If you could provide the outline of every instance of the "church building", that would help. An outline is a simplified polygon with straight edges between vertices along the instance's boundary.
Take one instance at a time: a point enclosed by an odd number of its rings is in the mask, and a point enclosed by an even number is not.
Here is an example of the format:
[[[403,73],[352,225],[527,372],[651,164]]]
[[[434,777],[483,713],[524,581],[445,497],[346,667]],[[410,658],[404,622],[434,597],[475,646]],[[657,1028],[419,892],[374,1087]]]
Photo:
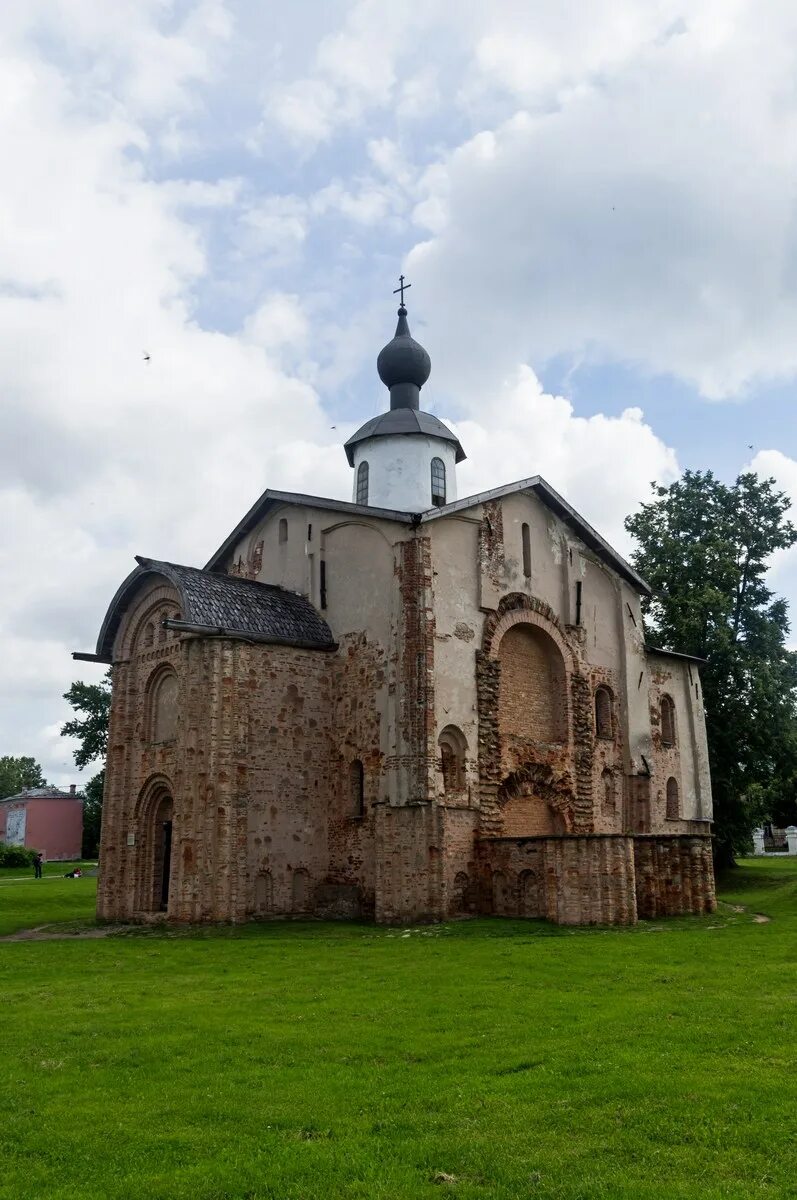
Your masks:
[[[351,502],[267,489],[202,568],[141,557],[112,600],[93,655],[75,655],[112,665],[113,687],[101,847],[98,914],[108,920],[235,921],[301,914],[403,923],[484,915],[539,918],[563,924],[630,924],[641,918],[711,911],[715,905],[711,847],[712,806],[698,660],[645,644],[640,605],[650,588],[625,560],[542,478],[534,476],[459,500],[456,468],[466,455],[455,433],[419,405],[432,366],[428,354],[410,335],[403,295],[395,335],[377,357],[378,374],[389,392],[389,409],[362,426],[344,446],[353,477]]]

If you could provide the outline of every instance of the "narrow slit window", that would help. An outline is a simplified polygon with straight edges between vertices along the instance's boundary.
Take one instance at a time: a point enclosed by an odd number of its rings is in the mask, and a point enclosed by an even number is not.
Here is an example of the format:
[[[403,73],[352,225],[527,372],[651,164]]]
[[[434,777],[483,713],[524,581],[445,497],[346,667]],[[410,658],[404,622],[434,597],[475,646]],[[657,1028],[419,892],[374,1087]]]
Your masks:
[[[369,481],[369,465],[367,461],[364,461],[359,464],[357,472],[356,499],[356,504],[367,505],[368,501]]]
[[[441,458],[435,457],[431,463],[431,493],[432,505],[436,507],[443,507],[446,503],[446,482],[445,465]]]
[[[613,735],[612,708],[612,699],[611,694],[607,688],[601,687],[596,690],[595,697],[595,717],[596,737],[603,739],[612,739]]]
[[[529,579],[531,576],[531,557],[530,534],[530,528],[528,523],[522,523],[522,549],[523,571],[525,578]]]
[[[674,703],[672,699],[669,695],[664,695],[661,699],[660,713],[661,729],[661,741],[663,746],[671,747],[675,746],[676,739],[675,734],[675,714]]]
[[[286,543],[288,539],[288,523],[286,518],[281,518],[279,522],[278,533],[278,540],[280,544]]]

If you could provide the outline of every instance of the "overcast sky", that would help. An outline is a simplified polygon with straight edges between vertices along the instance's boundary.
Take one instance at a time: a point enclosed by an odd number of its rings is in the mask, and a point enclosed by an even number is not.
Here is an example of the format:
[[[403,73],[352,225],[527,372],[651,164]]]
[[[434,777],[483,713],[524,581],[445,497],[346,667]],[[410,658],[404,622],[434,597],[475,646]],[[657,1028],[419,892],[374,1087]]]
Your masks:
[[[58,727],[69,713],[60,695],[74,678],[96,680],[103,669],[71,662],[71,649],[93,650],[102,616],[137,553],[201,566],[266,486],[350,498],[350,473],[340,444],[357,425],[386,406],[374,358],[394,329],[396,276],[408,274],[410,325],[433,357],[423,405],[455,425],[469,457],[460,469],[460,495],[540,472],[625,553],[624,516],[648,496],[650,480],[671,481],[683,467],[711,468],[728,481],[750,464],[797,497],[797,7],[792,0],[458,0],[414,5],[339,0],[29,0],[0,9],[0,457],[0,704],[0,753],[36,755],[52,783],[80,779]],[[780,556],[772,584],[797,603],[797,551]]]

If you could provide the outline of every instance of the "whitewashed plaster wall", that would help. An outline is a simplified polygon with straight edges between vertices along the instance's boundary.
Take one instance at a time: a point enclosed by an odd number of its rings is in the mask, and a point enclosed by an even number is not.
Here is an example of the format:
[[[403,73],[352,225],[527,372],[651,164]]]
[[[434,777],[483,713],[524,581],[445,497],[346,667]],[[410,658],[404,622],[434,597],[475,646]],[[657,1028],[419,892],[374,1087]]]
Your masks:
[[[431,484],[431,462],[436,456],[444,462],[446,473],[446,504],[457,498],[456,477],[456,452],[453,443],[440,439],[413,434],[409,435],[393,435],[368,439],[354,447],[355,462],[352,498],[356,502],[358,466],[365,460],[369,466],[368,505],[406,512],[424,512],[432,507]]]

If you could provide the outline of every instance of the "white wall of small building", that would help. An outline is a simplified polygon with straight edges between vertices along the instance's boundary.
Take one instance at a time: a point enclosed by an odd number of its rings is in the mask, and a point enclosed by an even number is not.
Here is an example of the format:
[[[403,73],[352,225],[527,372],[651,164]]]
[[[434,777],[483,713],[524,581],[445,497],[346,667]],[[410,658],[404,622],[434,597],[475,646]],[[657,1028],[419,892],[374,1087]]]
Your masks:
[[[431,465],[434,458],[440,458],[445,466],[446,482],[446,504],[457,499],[456,476],[456,452],[454,444],[445,440],[419,434],[382,436],[365,440],[354,447],[354,473],[352,499],[356,503],[358,470],[360,463],[367,460],[369,469],[368,506],[408,512],[421,512],[432,508]]]

